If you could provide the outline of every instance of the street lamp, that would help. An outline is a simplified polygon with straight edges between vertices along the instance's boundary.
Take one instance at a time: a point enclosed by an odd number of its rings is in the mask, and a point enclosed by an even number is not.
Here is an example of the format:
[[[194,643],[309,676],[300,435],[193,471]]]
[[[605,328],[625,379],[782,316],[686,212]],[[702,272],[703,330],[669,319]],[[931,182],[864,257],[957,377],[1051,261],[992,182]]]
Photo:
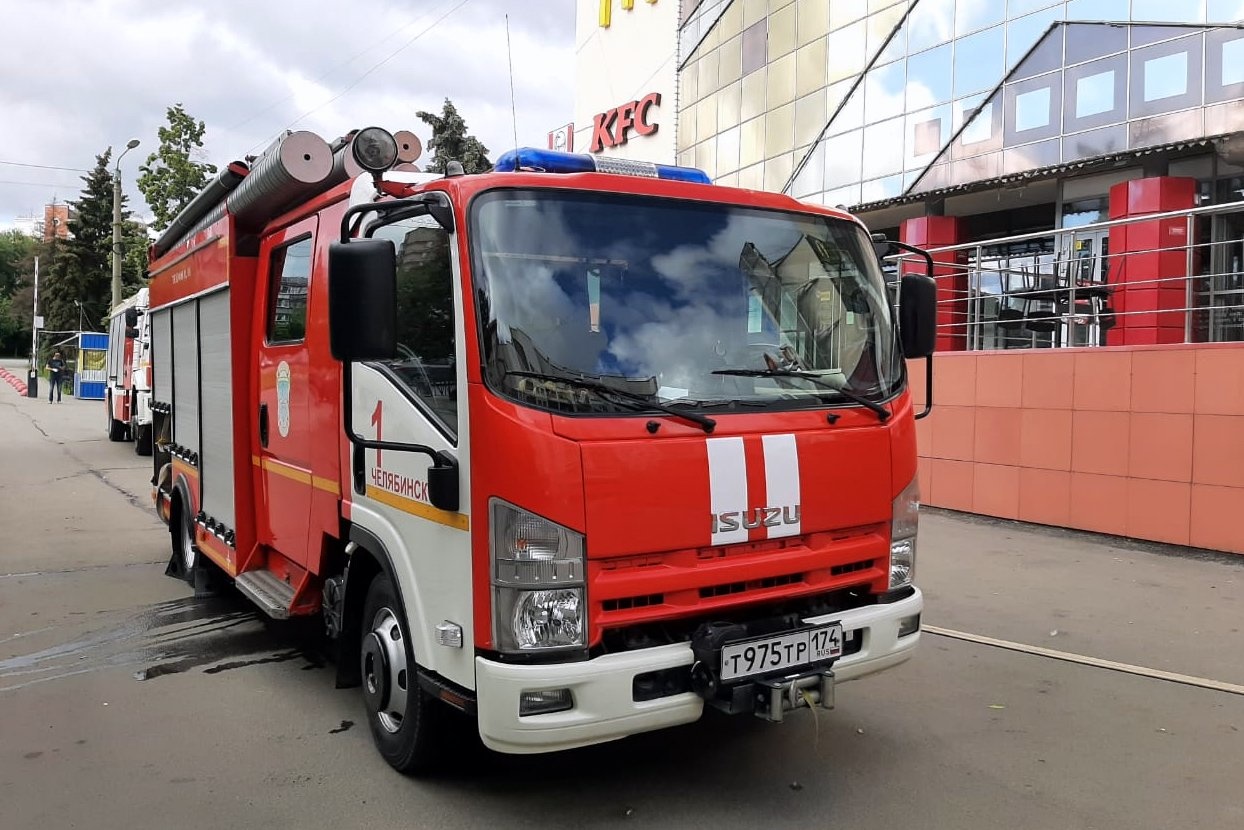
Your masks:
[[[115,308],[121,299],[121,268],[122,256],[121,233],[121,218],[122,188],[120,174],[120,163],[125,154],[140,145],[139,139],[130,139],[125,148],[118,156],[114,167],[113,184],[113,255],[112,259],[111,308]]]

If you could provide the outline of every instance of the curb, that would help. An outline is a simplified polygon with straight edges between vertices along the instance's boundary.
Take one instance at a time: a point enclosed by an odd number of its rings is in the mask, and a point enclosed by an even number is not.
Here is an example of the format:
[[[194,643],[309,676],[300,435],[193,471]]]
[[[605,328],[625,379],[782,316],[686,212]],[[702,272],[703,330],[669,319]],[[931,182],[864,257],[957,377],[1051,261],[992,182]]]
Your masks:
[[[24,380],[13,374],[7,369],[0,367],[0,381],[3,381],[13,388],[19,395],[25,397],[27,394],[27,385]]]

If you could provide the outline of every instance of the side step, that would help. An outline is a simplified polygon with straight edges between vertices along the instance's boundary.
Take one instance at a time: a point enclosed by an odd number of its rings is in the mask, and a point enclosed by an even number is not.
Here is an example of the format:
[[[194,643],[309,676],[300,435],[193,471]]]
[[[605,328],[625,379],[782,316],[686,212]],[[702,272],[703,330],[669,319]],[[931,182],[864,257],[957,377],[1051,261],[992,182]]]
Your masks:
[[[290,608],[295,596],[296,590],[294,586],[278,578],[272,571],[265,569],[258,569],[239,574],[235,579],[236,588],[255,603],[269,616],[275,619],[288,619]]]

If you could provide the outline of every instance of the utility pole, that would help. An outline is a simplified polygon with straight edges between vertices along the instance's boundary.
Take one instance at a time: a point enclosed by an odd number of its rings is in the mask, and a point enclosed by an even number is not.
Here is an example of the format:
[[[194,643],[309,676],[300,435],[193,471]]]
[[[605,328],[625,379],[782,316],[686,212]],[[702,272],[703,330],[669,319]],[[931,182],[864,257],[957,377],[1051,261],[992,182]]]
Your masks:
[[[37,341],[38,331],[40,327],[40,319],[38,313],[39,281],[39,258],[37,255],[34,260],[34,294],[32,310],[32,334],[31,369],[37,371]]]
[[[137,139],[132,139],[127,143],[126,147],[117,158],[114,168],[113,183],[113,248],[112,265],[111,304],[109,312],[118,305],[121,299],[121,277],[122,249],[121,238],[122,216],[121,206],[122,200],[122,187],[120,175],[120,162],[127,152],[137,147],[141,142]]]

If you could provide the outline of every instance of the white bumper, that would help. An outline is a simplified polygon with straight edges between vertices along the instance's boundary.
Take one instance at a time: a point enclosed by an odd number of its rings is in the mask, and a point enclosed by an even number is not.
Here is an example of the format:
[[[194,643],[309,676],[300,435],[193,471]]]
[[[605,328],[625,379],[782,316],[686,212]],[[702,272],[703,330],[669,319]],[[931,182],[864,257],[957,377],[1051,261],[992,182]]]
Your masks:
[[[633,677],[642,673],[691,665],[694,659],[689,644],[677,644],[608,655],[578,663],[538,665],[505,664],[476,657],[476,671],[479,732],[484,743],[493,750],[510,753],[536,753],[566,750],[698,720],[703,710],[703,699],[691,692],[645,701],[632,700]],[[855,679],[899,664],[909,658],[920,641],[920,632],[898,639],[899,620],[922,612],[923,598],[918,588],[912,596],[897,602],[807,619],[809,623],[841,622],[845,631],[863,638],[860,649],[839,659],[833,666],[838,682]],[[574,708],[564,712],[518,717],[520,693],[565,688],[572,691]]]
[[[135,395],[135,403],[133,417],[136,424],[140,426],[145,426],[152,423],[151,402],[151,392],[145,391],[138,391]]]

